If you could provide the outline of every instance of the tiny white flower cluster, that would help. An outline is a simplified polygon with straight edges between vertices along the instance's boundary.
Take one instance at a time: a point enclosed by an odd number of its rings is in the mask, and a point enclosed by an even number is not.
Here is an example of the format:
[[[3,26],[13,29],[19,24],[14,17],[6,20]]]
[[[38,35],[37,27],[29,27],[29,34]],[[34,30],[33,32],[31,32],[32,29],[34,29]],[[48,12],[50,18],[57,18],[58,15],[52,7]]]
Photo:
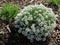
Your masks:
[[[56,19],[55,14],[53,12],[51,8],[48,8],[41,4],[42,5],[30,5],[24,8],[15,18],[16,22],[15,20],[15,27],[19,29],[18,32],[21,33],[29,39],[30,39],[31,42],[35,40],[38,41],[45,41],[47,36],[48,38],[49,36],[51,31],[54,30],[54,29],[56,25],[56,21],[55,23]]]

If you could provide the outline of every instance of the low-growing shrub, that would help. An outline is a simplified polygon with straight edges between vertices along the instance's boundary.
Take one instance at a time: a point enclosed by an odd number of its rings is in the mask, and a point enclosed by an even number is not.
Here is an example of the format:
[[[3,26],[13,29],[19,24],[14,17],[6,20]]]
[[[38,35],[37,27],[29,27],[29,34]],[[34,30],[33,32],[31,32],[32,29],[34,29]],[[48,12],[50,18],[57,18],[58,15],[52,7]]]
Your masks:
[[[52,30],[54,30],[54,29],[56,25],[56,21],[55,23],[56,19],[55,14],[53,12],[51,8],[48,8],[41,4],[39,5],[30,5],[26,7],[23,9],[22,10],[15,18],[15,26],[18,30],[18,33],[21,33],[29,39],[30,39],[31,42],[35,40],[38,41],[46,41],[47,36],[48,37],[50,37]]]
[[[0,8],[0,19],[5,20],[9,22],[13,21],[12,20],[17,14],[19,10],[18,6],[11,3],[5,3],[2,8],[1,10]]]

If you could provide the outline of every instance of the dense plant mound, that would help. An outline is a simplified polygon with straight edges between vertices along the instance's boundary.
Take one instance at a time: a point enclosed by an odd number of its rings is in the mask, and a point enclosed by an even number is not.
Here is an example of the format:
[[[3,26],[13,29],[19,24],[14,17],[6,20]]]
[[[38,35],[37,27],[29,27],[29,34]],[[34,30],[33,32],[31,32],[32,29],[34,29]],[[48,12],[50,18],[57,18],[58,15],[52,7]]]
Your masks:
[[[52,29],[53,31],[56,25],[55,20],[56,22],[56,18],[55,15],[52,10],[51,8],[48,8],[41,4],[39,5],[30,5],[24,8],[15,18],[15,27],[18,28],[18,33],[21,33],[29,39],[31,40],[29,41],[35,41],[33,40],[40,41],[45,41],[47,36],[48,38],[50,35],[50,31],[51,33]]]

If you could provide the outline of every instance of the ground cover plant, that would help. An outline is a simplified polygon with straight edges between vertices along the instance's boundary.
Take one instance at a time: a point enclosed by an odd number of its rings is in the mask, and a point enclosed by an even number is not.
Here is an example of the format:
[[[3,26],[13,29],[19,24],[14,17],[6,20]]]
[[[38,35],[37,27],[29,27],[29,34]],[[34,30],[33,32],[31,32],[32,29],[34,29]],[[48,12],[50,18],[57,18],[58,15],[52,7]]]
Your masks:
[[[39,5],[30,5],[24,8],[15,18],[16,22],[15,20],[15,27],[18,28],[18,33],[22,33],[25,37],[26,35],[28,39],[30,39],[31,42],[35,40],[34,39],[37,41],[45,41],[47,37],[48,37],[52,34],[50,34],[52,31],[52,29],[53,31],[56,25],[56,21],[55,23],[56,19],[56,17],[51,8],[48,8],[41,4]]]
[[[13,4],[14,3],[5,3],[2,8],[1,10],[0,8],[0,19],[10,22],[12,21],[17,14],[19,10],[18,6]]]

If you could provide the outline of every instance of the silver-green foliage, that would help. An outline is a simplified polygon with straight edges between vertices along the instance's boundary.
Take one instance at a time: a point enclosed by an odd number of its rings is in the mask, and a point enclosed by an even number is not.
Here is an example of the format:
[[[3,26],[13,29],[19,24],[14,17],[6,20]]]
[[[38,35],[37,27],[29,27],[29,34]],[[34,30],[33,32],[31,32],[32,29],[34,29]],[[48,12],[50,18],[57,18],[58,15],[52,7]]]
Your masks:
[[[50,31],[51,33],[52,29],[53,31],[56,25],[55,20],[56,22],[56,18],[55,15],[52,10],[51,8],[48,8],[41,4],[39,5],[30,5],[24,8],[15,18],[15,27],[18,28],[18,33],[21,33],[29,39],[31,40],[29,41],[34,41],[34,39],[37,41],[45,41],[47,36],[48,38],[50,35]]]

